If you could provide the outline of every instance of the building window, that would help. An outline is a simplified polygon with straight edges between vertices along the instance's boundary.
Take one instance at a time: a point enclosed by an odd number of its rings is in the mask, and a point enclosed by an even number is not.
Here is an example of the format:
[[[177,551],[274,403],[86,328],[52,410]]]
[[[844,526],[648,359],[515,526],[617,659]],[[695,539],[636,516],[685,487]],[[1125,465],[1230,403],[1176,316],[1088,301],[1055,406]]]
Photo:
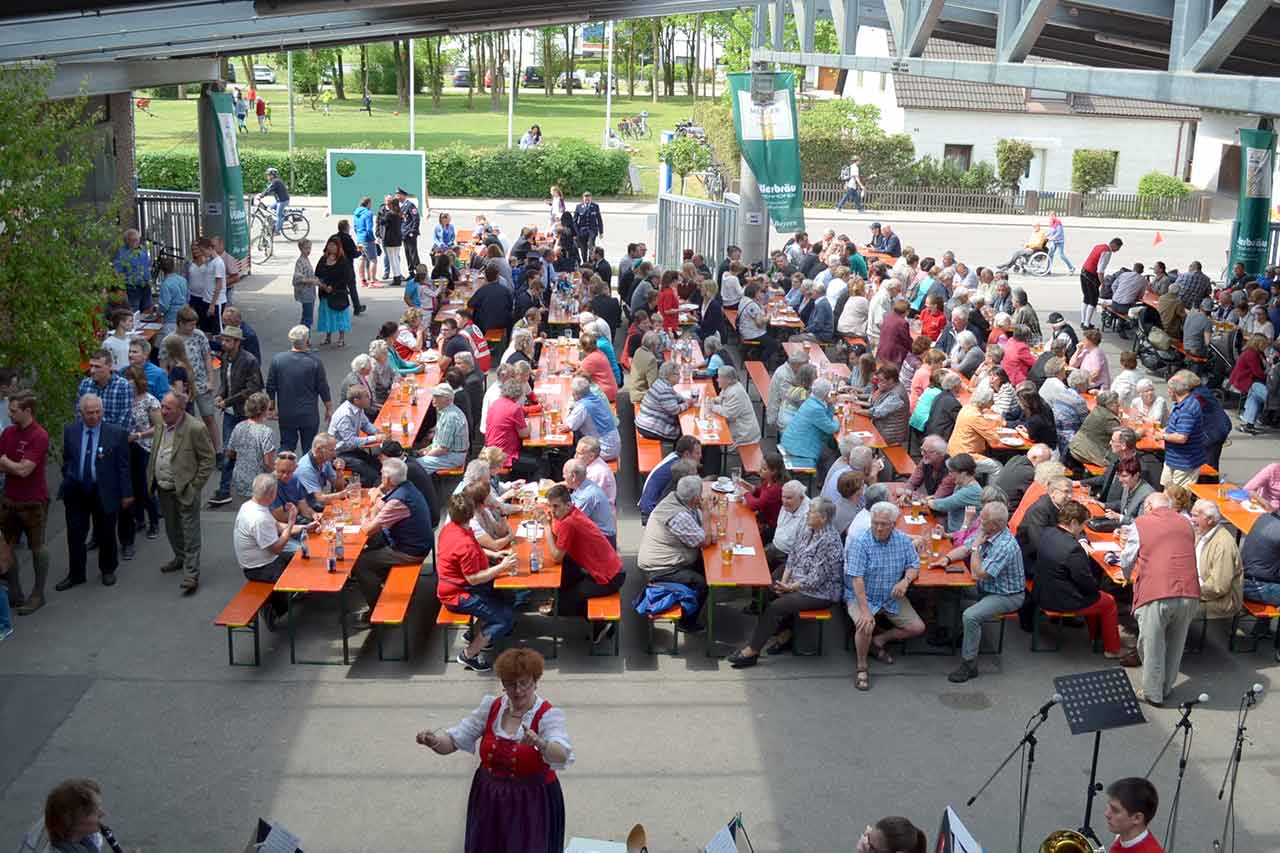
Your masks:
[[[1027,90],[1027,98],[1029,101],[1050,102],[1066,102],[1070,99],[1067,92],[1058,91],[1034,88]]]
[[[944,146],[944,160],[956,166],[959,170],[967,172],[970,168],[972,159],[973,145],[966,145],[948,144]]]

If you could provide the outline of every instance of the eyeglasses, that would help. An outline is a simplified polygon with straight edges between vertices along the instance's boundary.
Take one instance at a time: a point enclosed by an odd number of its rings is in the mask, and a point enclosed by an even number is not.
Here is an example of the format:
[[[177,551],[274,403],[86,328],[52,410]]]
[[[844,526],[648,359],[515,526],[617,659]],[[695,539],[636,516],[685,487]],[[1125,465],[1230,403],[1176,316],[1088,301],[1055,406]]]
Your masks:
[[[508,692],[524,692],[532,689],[535,685],[535,681],[531,679],[523,679],[516,681],[503,681],[502,684],[503,689]]]
[[[276,459],[283,459],[292,460],[296,461],[297,457],[295,453],[286,451],[281,451],[276,454]]]

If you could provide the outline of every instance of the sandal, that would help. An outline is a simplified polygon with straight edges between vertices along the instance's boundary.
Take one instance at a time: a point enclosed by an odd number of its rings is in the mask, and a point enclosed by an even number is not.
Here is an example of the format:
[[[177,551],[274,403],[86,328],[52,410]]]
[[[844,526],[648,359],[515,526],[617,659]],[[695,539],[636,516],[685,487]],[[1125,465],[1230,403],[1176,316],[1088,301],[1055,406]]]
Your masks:
[[[873,641],[871,645],[871,654],[876,660],[887,665],[894,664],[894,659],[888,651],[885,645],[876,643]]]
[[[865,692],[870,689],[868,669],[863,668],[858,668],[855,679],[855,688],[860,691]]]

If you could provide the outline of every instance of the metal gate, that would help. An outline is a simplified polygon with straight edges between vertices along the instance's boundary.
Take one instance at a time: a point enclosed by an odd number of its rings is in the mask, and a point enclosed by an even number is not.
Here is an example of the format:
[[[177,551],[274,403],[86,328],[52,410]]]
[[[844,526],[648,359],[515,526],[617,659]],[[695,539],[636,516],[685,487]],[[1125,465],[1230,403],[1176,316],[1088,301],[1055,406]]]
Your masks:
[[[723,203],[663,193],[659,196],[655,255],[658,265],[664,268],[678,268],[683,261],[683,249],[691,249],[702,256],[709,265],[714,266],[725,256],[726,248],[737,240],[738,224],[738,195],[726,193]]]
[[[155,242],[171,253],[180,257],[189,257],[191,245],[200,234],[200,193],[139,189],[136,195],[136,204],[138,228],[144,238]]]

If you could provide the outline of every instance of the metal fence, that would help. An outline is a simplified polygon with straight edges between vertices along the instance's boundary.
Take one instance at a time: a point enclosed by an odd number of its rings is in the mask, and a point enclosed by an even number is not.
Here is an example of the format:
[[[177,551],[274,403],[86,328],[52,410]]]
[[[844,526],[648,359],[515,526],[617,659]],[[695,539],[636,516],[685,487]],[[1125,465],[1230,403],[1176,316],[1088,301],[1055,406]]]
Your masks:
[[[863,205],[874,210],[1000,214],[1023,214],[1028,212],[1028,195],[1026,191],[1013,192],[1004,190],[991,192],[954,187],[929,187],[884,185],[872,185],[863,194]],[[1035,192],[1037,202],[1034,213],[1092,217],[1182,221],[1201,221],[1204,214],[1198,193],[1182,199],[1141,197],[1135,193],[1108,193],[1080,194],[1063,191]],[[805,203],[814,206],[833,206],[844,196],[844,183],[807,183],[803,185]]]
[[[1269,231],[1268,265],[1276,265],[1280,264],[1280,222],[1271,222]],[[1234,244],[1234,236],[1232,242]]]
[[[138,189],[136,196],[136,204],[138,228],[144,238],[161,245],[168,251],[181,257],[188,257],[191,245],[200,235],[200,193],[144,189]]]
[[[736,241],[738,222],[738,205],[736,196],[727,192],[724,202],[716,202],[670,194],[660,194],[658,201],[656,244],[656,258],[658,265],[665,268],[679,267],[682,261],[682,251],[687,248],[704,257],[709,263],[724,256],[727,247]]]

